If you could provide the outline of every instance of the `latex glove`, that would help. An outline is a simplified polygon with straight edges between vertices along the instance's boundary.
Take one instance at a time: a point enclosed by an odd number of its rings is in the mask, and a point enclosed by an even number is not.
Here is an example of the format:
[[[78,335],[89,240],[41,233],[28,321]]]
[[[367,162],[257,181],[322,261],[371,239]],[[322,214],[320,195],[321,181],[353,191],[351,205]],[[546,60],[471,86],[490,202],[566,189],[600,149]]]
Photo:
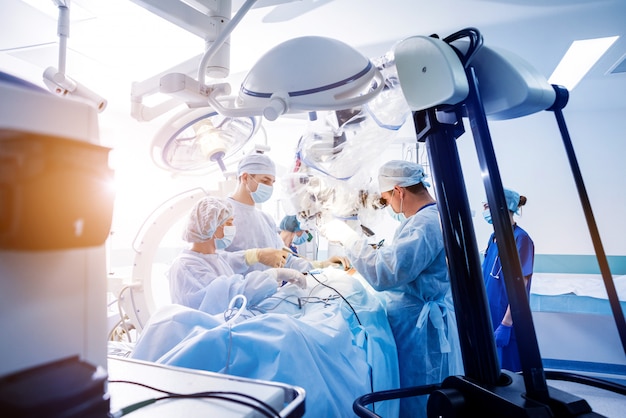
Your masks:
[[[355,241],[358,240],[358,234],[344,222],[337,219],[333,219],[322,227],[320,232],[328,241],[333,242],[339,242],[344,246],[348,246]]]
[[[287,268],[273,268],[265,271],[269,274],[274,277],[276,281],[280,284],[287,282],[295,285],[306,290],[307,284],[306,276],[298,270]]]
[[[326,268],[326,267],[339,265],[343,267],[344,270],[349,270],[351,264],[347,258],[338,256],[333,256],[328,259],[323,261],[315,261],[312,263],[315,268]]]
[[[500,324],[494,333],[495,342],[497,347],[503,347],[508,346],[511,336],[512,326],[508,326]]]
[[[282,267],[285,265],[288,256],[288,252],[280,249],[270,248],[260,248],[254,249],[246,250],[245,254],[246,264],[251,265],[259,262],[269,267],[277,268]]]

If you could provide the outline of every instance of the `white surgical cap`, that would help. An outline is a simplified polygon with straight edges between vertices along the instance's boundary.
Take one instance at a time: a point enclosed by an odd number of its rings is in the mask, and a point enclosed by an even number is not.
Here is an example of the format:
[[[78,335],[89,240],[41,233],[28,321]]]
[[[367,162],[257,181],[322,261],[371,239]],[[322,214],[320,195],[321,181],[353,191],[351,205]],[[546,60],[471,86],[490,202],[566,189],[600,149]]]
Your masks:
[[[504,194],[508,210],[515,213],[517,215],[519,211],[519,207],[520,195],[516,192],[512,190],[504,188]]]
[[[248,154],[239,162],[237,174],[238,177],[244,173],[253,174],[263,174],[275,176],[276,171],[274,162],[267,156],[263,154]]]
[[[405,187],[411,186],[422,182],[427,188],[431,185],[424,180],[427,176],[424,171],[422,166],[413,162],[401,160],[391,160],[380,167],[378,178],[379,188],[381,192],[385,192],[391,190],[396,186]]]
[[[188,242],[193,243],[202,242],[212,238],[217,228],[227,220],[232,217],[233,209],[229,201],[209,196],[203,198],[195,204],[189,216],[188,222],[183,234],[183,239]]]

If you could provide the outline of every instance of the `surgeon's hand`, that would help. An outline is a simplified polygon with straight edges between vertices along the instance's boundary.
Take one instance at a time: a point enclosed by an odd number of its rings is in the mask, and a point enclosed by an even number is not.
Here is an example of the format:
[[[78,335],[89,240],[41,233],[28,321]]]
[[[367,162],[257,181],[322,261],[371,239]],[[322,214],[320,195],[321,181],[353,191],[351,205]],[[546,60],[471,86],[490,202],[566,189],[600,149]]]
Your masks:
[[[503,347],[507,346],[510,342],[511,334],[512,330],[512,326],[508,326],[506,325],[500,324],[494,333],[495,342],[497,347]]]
[[[280,249],[270,248],[258,248],[245,251],[245,256],[247,264],[251,265],[259,262],[269,267],[276,268],[284,267],[288,256],[288,252]]]
[[[333,256],[328,259],[323,261],[316,261],[312,263],[315,268],[325,268],[331,266],[335,266],[339,265],[346,271],[350,269],[351,264],[347,258],[338,256]]]
[[[306,289],[307,283],[306,276],[298,270],[287,268],[274,268],[266,270],[268,274],[272,275],[279,284],[286,282],[294,284],[302,289]]]
[[[322,226],[320,230],[321,234],[330,242],[337,242],[344,246],[348,246],[352,243],[358,240],[358,234],[344,222],[337,219],[334,219]]]

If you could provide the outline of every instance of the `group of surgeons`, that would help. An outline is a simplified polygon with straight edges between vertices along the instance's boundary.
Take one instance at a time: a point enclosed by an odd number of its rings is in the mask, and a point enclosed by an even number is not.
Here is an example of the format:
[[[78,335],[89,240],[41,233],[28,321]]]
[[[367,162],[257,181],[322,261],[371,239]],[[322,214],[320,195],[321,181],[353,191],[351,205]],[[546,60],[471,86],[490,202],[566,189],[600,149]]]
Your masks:
[[[463,374],[463,368],[441,225],[436,200],[430,195],[423,167],[416,163],[400,160],[389,161],[379,169],[378,178],[381,200],[391,215],[400,222],[391,244],[376,248],[343,221],[335,220],[323,225],[319,232],[330,242],[341,243],[346,257],[335,256],[323,261],[309,260],[297,254],[294,239],[305,235],[295,217],[286,217],[281,223],[282,239],[274,219],[255,205],[268,201],[272,195],[276,174],[275,165],[266,154],[249,154],[240,161],[237,172],[238,182],[236,189],[228,198],[204,197],[192,208],[183,237],[192,247],[182,251],[170,267],[170,289],[173,302],[214,314],[225,312],[232,297],[242,294],[252,305],[271,295],[282,285],[307,286],[306,271],[332,265],[355,269],[377,292],[385,308],[397,349],[401,388],[441,383],[445,376]],[[500,298],[497,309],[492,308],[495,336],[500,355],[514,351],[515,338],[498,262],[497,246],[492,235],[484,264],[499,270],[485,283],[489,296]],[[529,236],[513,222],[513,214],[526,202],[516,192],[507,191],[512,223],[524,250],[524,272],[530,284],[534,251]],[[400,417],[426,416],[426,396],[401,398]],[[507,366],[520,366],[518,361]]]

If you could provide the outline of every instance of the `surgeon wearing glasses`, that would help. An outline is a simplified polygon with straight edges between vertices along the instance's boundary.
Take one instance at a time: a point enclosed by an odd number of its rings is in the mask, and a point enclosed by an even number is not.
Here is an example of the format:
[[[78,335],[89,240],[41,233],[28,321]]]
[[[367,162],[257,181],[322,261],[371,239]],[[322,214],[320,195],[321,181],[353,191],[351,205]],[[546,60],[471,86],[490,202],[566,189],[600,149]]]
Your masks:
[[[379,169],[378,181],[383,203],[391,215],[400,222],[391,243],[375,249],[345,223],[335,220],[322,227],[322,233],[328,240],[341,243],[350,262],[368,283],[378,292],[386,307],[387,315],[397,347],[401,387],[409,387],[440,383],[445,377],[463,373],[457,326],[451,292],[442,230],[436,201],[427,191],[428,183],[422,166],[409,161],[393,160],[386,163]],[[404,397],[400,401],[400,417],[425,417],[427,397]]]
[[[483,275],[494,332],[494,337],[500,361],[501,368],[515,372],[521,371],[521,364],[507,295],[502,268],[501,260],[499,256],[495,233],[492,233],[489,239],[482,266]],[[507,206],[521,265],[527,293],[530,289],[534,262],[534,244],[528,233],[515,222],[514,215],[519,215],[519,209],[526,204],[527,198],[510,189],[505,188],[504,193]],[[487,223],[492,224],[492,220],[488,204],[483,202],[483,216]]]

